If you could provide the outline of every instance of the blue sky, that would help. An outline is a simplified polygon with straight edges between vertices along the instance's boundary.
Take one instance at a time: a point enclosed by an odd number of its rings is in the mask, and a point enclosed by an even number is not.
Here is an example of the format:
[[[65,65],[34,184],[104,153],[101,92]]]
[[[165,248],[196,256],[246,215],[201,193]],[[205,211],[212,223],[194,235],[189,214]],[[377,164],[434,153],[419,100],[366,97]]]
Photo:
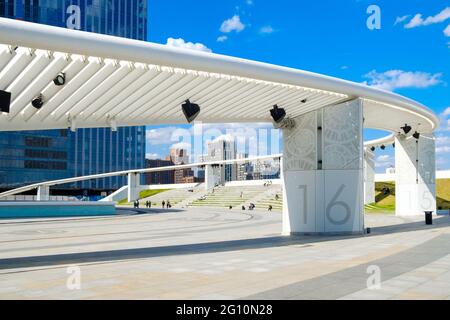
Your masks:
[[[219,1],[201,0],[150,0],[149,5],[149,41],[180,46],[277,64],[325,74],[358,82],[363,82],[397,92],[427,105],[442,117],[442,127],[437,133],[437,163],[439,169],[450,169],[450,108],[450,91],[448,85],[450,81],[450,5],[448,1],[403,0],[389,1],[343,0],[290,1],[286,0],[271,1],[253,0]],[[148,127],[148,142],[147,153],[152,157],[165,157],[171,145],[177,142],[170,139],[170,134],[177,127],[171,126]],[[377,5],[381,10],[381,30],[368,30],[366,23],[369,16],[366,11],[370,5]],[[393,163],[393,150],[389,148],[382,153],[378,152],[377,171],[383,172],[385,168]],[[367,130],[366,139],[378,137],[385,133]],[[218,126],[224,130],[231,125]],[[271,127],[258,124],[258,128]],[[179,127],[189,129],[188,125]]]

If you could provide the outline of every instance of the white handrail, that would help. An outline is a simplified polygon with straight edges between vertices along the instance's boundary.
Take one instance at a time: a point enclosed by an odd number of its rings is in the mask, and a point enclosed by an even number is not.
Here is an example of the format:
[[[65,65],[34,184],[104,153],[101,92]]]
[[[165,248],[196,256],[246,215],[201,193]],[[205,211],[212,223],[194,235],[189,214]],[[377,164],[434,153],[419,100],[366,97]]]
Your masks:
[[[185,169],[210,165],[218,165],[250,162],[282,158],[283,154],[276,154],[276,155],[252,157],[253,158],[240,159],[213,161],[171,166],[159,167],[155,168],[135,169],[130,170],[106,173],[64,179],[41,182],[0,193],[0,199],[9,196],[35,189],[41,186],[51,186],[96,179],[132,174],[157,172],[166,171]]]

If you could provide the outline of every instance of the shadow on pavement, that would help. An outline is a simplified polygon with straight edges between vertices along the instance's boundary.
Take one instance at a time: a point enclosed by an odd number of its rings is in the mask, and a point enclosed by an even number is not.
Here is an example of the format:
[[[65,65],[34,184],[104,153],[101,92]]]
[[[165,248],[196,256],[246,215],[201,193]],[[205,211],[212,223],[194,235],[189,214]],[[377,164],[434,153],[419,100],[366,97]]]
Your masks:
[[[424,230],[437,229],[446,227],[450,227],[450,216],[440,216],[438,217],[433,217],[433,225],[426,225],[425,220],[421,221],[385,226],[375,227],[371,227],[371,235],[379,235],[396,233],[416,231]]]
[[[243,250],[269,248],[297,245],[307,246],[309,244],[328,241],[351,239],[361,236],[296,236],[286,237],[280,236],[249,239],[223,241],[204,243],[175,245],[155,247],[90,252],[61,254],[0,259],[0,269],[8,269],[49,266],[74,264],[119,261],[168,256],[211,253]],[[450,218],[447,216],[434,218],[434,225],[430,226],[426,226],[423,222],[415,222],[390,226],[376,227],[372,228],[372,233],[368,236],[379,236],[379,235],[414,231],[419,230],[426,230],[442,228],[450,226]]]

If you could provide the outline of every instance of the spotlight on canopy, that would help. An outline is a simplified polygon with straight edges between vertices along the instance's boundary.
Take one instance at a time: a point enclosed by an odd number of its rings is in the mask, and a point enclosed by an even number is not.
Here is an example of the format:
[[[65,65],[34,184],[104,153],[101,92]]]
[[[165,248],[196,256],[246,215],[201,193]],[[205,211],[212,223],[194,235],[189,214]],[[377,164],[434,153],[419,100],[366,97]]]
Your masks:
[[[189,99],[188,100],[187,99],[183,105],[182,103],[182,109],[183,113],[187,120],[189,124],[190,123],[195,120],[195,118],[199,115],[200,111],[200,108],[198,104],[191,103]]]
[[[401,127],[401,128],[405,134],[408,134],[412,129],[412,127],[407,124],[406,123],[404,127]]]
[[[270,110],[271,117],[273,118],[274,122],[278,124],[283,121],[286,116],[286,112],[285,109],[281,108],[278,107],[278,105],[274,105],[272,110]]]

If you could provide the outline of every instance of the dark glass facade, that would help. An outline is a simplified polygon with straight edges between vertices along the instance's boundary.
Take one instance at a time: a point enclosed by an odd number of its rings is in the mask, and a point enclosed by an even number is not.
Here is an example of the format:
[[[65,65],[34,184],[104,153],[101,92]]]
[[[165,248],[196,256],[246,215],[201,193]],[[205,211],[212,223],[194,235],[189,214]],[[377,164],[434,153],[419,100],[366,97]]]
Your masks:
[[[158,172],[149,173],[145,174],[145,184],[149,185],[160,184],[174,184],[174,171],[162,171]],[[161,159],[154,160],[146,159],[146,168],[154,168],[161,167],[172,166],[175,164],[170,160],[159,160]]]
[[[0,133],[0,191],[38,182],[105,172],[118,171],[145,167],[145,127],[119,128],[115,133],[108,128],[88,129],[78,129],[75,133],[65,130],[6,132]],[[147,40],[147,0],[0,0],[0,16],[61,27],[143,40]],[[104,179],[81,182],[54,188],[93,190],[115,190],[127,183],[127,177],[113,177]]]

